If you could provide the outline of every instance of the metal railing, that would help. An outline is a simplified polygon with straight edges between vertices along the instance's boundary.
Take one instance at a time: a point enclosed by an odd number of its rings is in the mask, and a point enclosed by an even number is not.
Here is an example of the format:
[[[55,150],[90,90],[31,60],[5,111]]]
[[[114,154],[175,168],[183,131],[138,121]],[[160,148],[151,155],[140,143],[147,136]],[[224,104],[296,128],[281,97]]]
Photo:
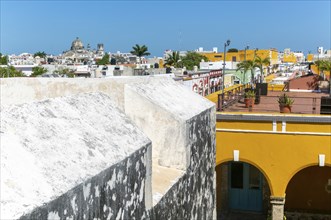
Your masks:
[[[222,111],[232,105],[236,103],[241,99],[242,99],[244,95],[245,89],[251,87],[247,84],[243,85],[240,85],[237,87],[232,88],[234,89],[225,89],[223,97],[222,92],[219,94],[218,95],[217,107],[217,111]],[[224,100],[223,98],[224,96]]]
[[[219,93],[217,97],[217,111],[222,111],[247,112],[245,111],[262,112],[279,113],[280,111],[278,101],[279,96],[284,92],[276,91],[268,91],[272,94],[265,95],[261,95],[260,96],[261,92],[256,92],[255,105],[251,108],[245,108],[244,98],[245,89],[251,88],[248,84],[226,89],[224,93],[224,100],[222,93]],[[310,95],[308,92],[307,96],[303,94],[299,94],[294,92],[286,92],[290,98],[295,99],[291,109],[291,112],[295,114],[331,114],[331,99],[325,100],[324,96],[328,96],[328,94],[321,94]]]
[[[260,99],[258,103],[255,99],[255,105],[251,108],[245,108],[244,95],[238,95],[234,101],[230,101],[228,104],[226,99],[225,101],[225,105],[223,105],[223,109],[219,107],[218,111],[239,112],[259,112],[280,113],[280,108],[278,102],[279,95],[272,95],[256,97],[256,99]],[[322,100],[322,97],[311,97],[297,96],[293,97],[289,96],[294,99],[294,103],[292,104],[291,111],[292,114],[326,114],[331,115],[331,106],[329,103],[321,104]]]

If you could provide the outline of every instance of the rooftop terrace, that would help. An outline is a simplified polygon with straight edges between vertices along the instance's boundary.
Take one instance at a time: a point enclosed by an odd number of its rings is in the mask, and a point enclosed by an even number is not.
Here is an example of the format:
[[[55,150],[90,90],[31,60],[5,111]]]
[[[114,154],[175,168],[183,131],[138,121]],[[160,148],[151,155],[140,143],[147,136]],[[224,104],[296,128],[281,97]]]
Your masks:
[[[291,98],[295,100],[292,107],[292,113],[299,114],[320,114],[321,98],[329,95],[324,93],[302,92],[285,92]],[[251,111],[256,112],[268,112],[272,113],[279,112],[279,105],[277,100],[280,95],[285,93],[281,91],[268,91],[268,94],[265,96],[260,96],[260,104],[255,104],[253,108],[251,109],[245,107],[244,99],[240,98],[238,102],[230,106],[223,111],[225,112],[247,112]]]
[[[292,106],[292,113],[297,114],[321,114],[321,102],[324,97],[329,97],[329,94],[324,92],[300,91],[291,92],[283,91],[284,86],[278,87],[275,89],[269,85],[268,88],[267,95],[259,95],[259,101],[255,101],[254,107],[250,108],[245,107],[244,98],[244,90],[250,87],[247,85],[234,85],[224,90],[224,103],[222,107],[222,91],[219,91],[206,96],[206,98],[215,103],[218,111],[227,112],[244,112],[267,113],[276,113],[280,112],[279,107],[278,101],[278,97],[284,93],[291,98],[295,100]],[[330,108],[330,103],[329,106],[326,108]]]

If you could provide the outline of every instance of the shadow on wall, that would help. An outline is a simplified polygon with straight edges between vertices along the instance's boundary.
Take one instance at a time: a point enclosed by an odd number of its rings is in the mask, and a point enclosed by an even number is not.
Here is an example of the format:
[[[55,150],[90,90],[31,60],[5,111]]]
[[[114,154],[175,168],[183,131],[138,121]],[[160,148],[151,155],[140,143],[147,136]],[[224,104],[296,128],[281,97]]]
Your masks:
[[[30,81],[26,79],[5,80],[1,82],[1,87],[6,85],[6,94],[1,94],[1,98],[16,91],[17,103],[24,103],[22,96],[29,102],[53,97],[86,92],[102,92],[108,94],[128,118],[127,120],[139,124],[138,118],[146,121],[146,127],[139,127],[153,142],[162,142],[168,137],[155,135],[150,138],[149,133],[158,131],[152,125],[150,114],[152,111],[143,111],[142,118],[134,117],[130,114],[146,106],[156,109],[161,109],[168,114],[169,119],[176,119],[182,126],[179,134],[181,142],[172,144],[186,150],[182,151],[185,161],[180,163],[185,167],[185,173],[171,188],[155,206],[151,208],[150,168],[152,163],[148,155],[150,147],[144,146],[122,160],[89,179],[79,180],[77,186],[42,206],[38,207],[31,212],[21,217],[21,219],[55,219],[59,218],[90,219],[96,218],[125,219],[131,218],[142,219],[148,218],[155,219],[212,219],[215,199],[214,186],[215,146],[215,105],[170,79],[141,78],[138,80],[134,77],[127,79],[123,78],[118,80],[104,79],[34,79]],[[152,92],[142,90],[134,95],[128,91],[133,92],[132,88],[147,89],[149,85]],[[166,134],[172,134],[177,128],[170,126],[165,126]],[[134,100],[140,98],[132,106],[130,101]],[[17,90],[17,85],[22,85],[23,89]],[[177,118],[184,114],[185,118]],[[173,150],[179,149],[173,146]],[[109,134],[114,131],[110,129]],[[155,96],[151,97],[154,91]],[[185,103],[185,108],[181,106]]]
[[[285,210],[288,212],[294,212],[328,214],[331,216],[331,167],[328,166],[324,167],[315,166],[311,166],[304,169],[295,174],[288,184],[286,191],[286,197]]]

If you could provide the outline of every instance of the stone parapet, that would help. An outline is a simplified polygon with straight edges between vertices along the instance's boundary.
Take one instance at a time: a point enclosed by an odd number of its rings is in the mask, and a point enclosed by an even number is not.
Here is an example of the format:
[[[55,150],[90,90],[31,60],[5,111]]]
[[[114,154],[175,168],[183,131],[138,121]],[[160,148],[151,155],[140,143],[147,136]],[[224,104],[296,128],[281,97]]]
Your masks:
[[[215,108],[214,104],[177,83],[171,79],[159,77],[122,77],[115,79],[36,79],[26,78],[1,80],[1,218],[42,219],[163,219],[212,219],[215,201],[214,173],[215,163]],[[172,183],[156,204],[152,205],[152,157],[159,165],[180,169],[183,174]],[[16,182],[24,169],[29,169],[22,181]],[[13,191],[13,181],[15,187],[22,188],[26,194]],[[34,202],[28,201],[31,197],[35,198]],[[19,165],[14,161],[23,161]]]

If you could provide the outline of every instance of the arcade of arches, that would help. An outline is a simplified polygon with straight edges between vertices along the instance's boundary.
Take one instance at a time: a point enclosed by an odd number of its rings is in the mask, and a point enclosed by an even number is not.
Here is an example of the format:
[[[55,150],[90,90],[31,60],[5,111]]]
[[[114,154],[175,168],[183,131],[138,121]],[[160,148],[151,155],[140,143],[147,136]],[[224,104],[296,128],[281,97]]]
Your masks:
[[[220,219],[225,219],[229,212],[234,211],[246,212],[250,213],[252,212],[261,213],[264,217],[268,216],[268,211],[272,209],[269,199],[271,195],[269,185],[263,174],[254,166],[244,162],[226,162],[216,166],[216,174],[217,186],[216,184],[217,209],[218,215]],[[292,177],[287,186],[285,196],[285,204],[284,209],[287,219],[295,213],[294,219],[299,219],[304,217],[308,214],[319,215],[323,217],[331,215],[331,167],[310,166],[300,171]],[[301,217],[300,213],[306,214]]]
[[[317,123],[315,118],[296,119],[272,115],[258,115],[264,120],[255,120],[253,115],[246,116],[249,120],[245,121],[245,116],[230,116],[223,113],[217,116],[216,139],[216,180],[217,214],[222,220],[229,213],[237,211],[252,213],[260,213],[270,217],[274,220],[282,220],[285,212],[287,219],[301,219],[311,215],[313,219],[331,219],[331,130],[330,117],[326,118],[321,117]],[[320,159],[321,154],[325,160]],[[305,215],[300,217],[298,213]]]

